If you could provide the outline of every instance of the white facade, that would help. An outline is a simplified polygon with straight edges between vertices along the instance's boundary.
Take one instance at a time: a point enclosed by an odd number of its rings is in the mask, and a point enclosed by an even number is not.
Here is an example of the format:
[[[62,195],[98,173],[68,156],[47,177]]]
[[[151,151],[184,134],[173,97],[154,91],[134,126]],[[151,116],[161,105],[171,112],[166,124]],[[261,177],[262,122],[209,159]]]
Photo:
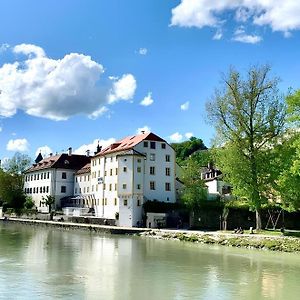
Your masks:
[[[50,195],[55,196],[55,207],[60,205],[59,200],[64,197],[73,195],[74,183],[74,176],[75,170],[58,169],[54,169],[50,168],[45,170],[39,170],[25,174],[25,179],[24,190],[27,195],[31,196],[38,210],[42,212],[48,212],[48,208],[44,203],[43,197]]]

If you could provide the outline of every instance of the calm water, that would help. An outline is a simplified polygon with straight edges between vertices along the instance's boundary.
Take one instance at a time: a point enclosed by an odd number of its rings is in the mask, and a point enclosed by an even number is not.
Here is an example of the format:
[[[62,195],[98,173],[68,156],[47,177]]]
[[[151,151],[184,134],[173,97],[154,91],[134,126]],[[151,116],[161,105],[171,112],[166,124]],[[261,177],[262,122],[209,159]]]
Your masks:
[[[51,230],[41,228],[0,223],[0,299],[130,299],[134,300],[163,299],[300,299],[300,255],[235,249],[224,247],[204,246],[187,243],[119,236],[99,235],[82,232]]]

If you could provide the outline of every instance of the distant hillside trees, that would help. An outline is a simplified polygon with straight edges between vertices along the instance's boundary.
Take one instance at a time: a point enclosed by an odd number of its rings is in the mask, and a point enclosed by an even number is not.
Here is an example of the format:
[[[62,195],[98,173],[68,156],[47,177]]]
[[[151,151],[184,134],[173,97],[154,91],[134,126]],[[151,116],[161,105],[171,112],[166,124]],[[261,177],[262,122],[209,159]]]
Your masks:
[[[207,148],[201,139],[195,137],[191,137],[188,141],[186,141],[179,143],[172,143],[171,145],[174,149],[176,153],[176,155],[177,163],[182,164],[184,164],[184,161],[190,156],[196,152],[202,150],[206,150]]]

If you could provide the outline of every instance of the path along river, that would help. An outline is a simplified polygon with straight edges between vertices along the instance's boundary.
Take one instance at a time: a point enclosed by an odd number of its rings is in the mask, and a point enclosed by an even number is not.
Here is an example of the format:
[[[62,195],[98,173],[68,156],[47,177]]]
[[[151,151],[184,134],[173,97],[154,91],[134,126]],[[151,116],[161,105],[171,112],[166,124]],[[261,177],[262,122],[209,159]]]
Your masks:
[[[185,242],[157,240],[150,238],[101,234],[77,231],[68,231],[50,228],[0,222],[0,299],[128,299],[132,300],[196,299],[256,299],[300,299],[300,255],[296,254],[232,248],[231,247],[202,245]]]

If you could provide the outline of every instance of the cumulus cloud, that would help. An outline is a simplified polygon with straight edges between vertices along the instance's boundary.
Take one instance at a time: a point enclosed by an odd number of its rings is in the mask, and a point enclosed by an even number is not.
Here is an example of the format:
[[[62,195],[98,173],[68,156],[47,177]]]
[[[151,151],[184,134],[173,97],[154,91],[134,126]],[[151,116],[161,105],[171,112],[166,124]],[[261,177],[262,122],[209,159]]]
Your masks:
[[[174,133],[171,135],[170,135],[169,139],[170,137],[170,141],[174,142],[178,142],[182,141],[183,137],[182,134],[178,133],[180,132],[176,132]]]
[[[153,104],[154,100],[152,98],[152,94],[153,93],[149,92],[140,103],[140,105],[144,106],[148,106],[152,104]]]
[[[120,79],[113,82],[104,77],[104,67],[89,56],[76,53],[71,53],[66,55],[60,59],[52,59],[47,56],[42,48],[35,45],[27,44],[16,45],[12,50],[17,54],[21,54],[25,55],[25,61],[19,60],[12,63],[4,64],[0,69],[0,85],[1,89],[0,98],[0,116],[6,117],[10,117],[16,114],[17,110],[22,110],[31,115],[56,120],[65,120],[72,116],[80,114],[88,115],[94,118],[104,113],[106,104],[122,100],[127,100],[133,97],[136,87],[136,80],[132,74],[125,74]]]
[[[14,139],[9,140],[8,145],[7,143],[6,149],[9,151],[14,151],[23,152],[28,151],[29,147],[29,143],[28,143],[27,139],[23,138],[24,139],[18,139],[12,140]]]
[[[236,41],[244,43],[248,43],[255,44],[260,42],[261,40],[262,42],[262,37],[257,35],[252,35],[246,34],[245,30],[242,28],[238,28],[235,32],[233,38],[231,38],[235,41]]]
[[[225,25],[226,21],[225,14],[229,11],[234,13],[234,21],[241,23],[247,23],[251,25],[262,26],[268,26],[274,31],[286,33],[291,31],[300,29],[300,1],[290,0],[275,0],[271,1],[261,0],[225,0],[221,1],[217,0],[182,0],[172,11],[171,25],[185,27],[195,27],[199,28],[208,27],[218,28]],[[228,19],[228,14],[226,16]]]
[[[50,153],[53,153],[52,149],[49,146],[45,145],[46,146],[42,146],[38,148],[37,149],[35,153],[35,154],[37,157],[40,152],[41,154],[43,157],[43,158],[48,157]]]
[[[145,133],[150,132],[151,132],[151,128],[149,126],[145,125],[146,126],[141,127],[136,130],[136,134],[141,134],[144,130]]]
[[[191,132],[187,132],[186,134],[185,132],[185,136],[187,139],[191,139],[189,138],[193,137],[193,133]]]
[[[114,78],[116,77],[111,77],[114,81],[113,86],[110,92],[109,97],[109,102],[110,104],[116,102],[120,100],[131,100],[133,97],[137,86],[136,81],[133,75],[131,74],[124,74],[120,79]]]
[[[79,154],[86,155],[87,150],[90,150],[90,154],[93,155],[96,150],[98,144],[103,147],[101,148],[103,149],[116,141],[115,138],[110,138],[106,140],[102,139],[97,139],[93,140],[90,144],[84,144],[74,150],[74,154]]]
[[[140,48],[138,52],[139,52],[140,55],[146,55],[148,51],[148,49],[146,48]]]
[[[180,106],[180,109],[184,111],[185,111],[189,109],[189,101],[188,101],[184,103]]]

